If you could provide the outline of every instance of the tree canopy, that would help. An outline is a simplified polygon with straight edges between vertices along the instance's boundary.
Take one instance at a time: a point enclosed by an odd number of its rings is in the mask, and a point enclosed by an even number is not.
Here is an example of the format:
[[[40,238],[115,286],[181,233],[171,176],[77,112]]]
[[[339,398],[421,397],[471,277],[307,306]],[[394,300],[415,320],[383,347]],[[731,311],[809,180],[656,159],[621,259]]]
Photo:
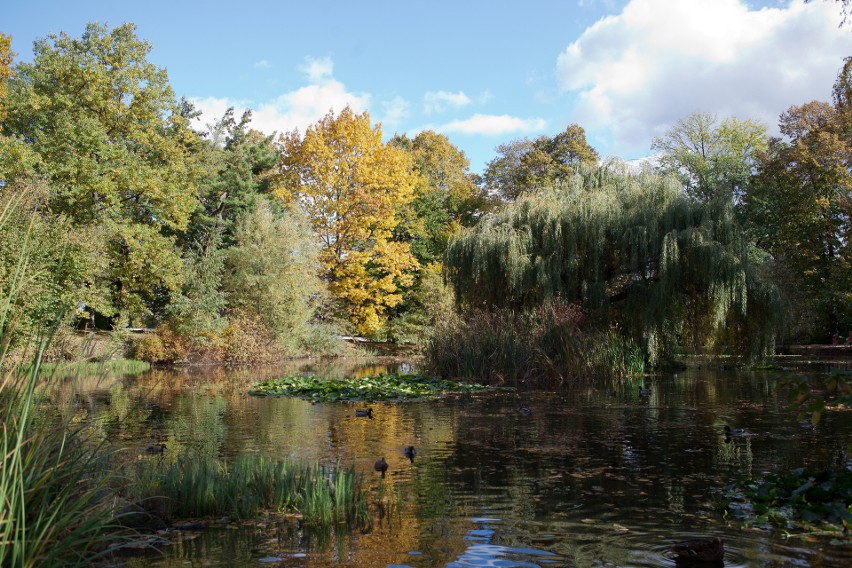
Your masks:
[[[174,233],[184,229],[197,202],[195,185],[198,174],[193,151],[199,137],[191,130],[168,82],[166,72],[147,61],[150,45],[136,37],[132,23],[111,29],[91,23],[81,38],[72,38],[63,33],[35,42],[33,62],[17,65],[15,78],[10,79],[3,133],[25,143],[39,158],[31,169],[49,182],[48,210],[66,215],[75,227],[97,228],[108,245],[109,269],[104,273],[90,275],[90,280],[80,287],[81,301],[95,305],[104,314],[141,314],[158,302],[159,290],[175,290],[180,281],[182,264],[174,246]],[[109,288],[109,294],[87,293],[86,289]],[[108,296],[110,302],[97,301]]]
[[[613,162],[602,167],[585,167],[563,183],[527,196],[486,219],[451,243],[446,258],[446,271],[462,304],[468,307],[510,307],[527,310],[557,297],[566,302],[579,304],[604,327],[616,326],[645,348],[650,361],[672,354],[676,346],[686,344],[701,346],[726,341],[752,356],[768,354],[773,348],[777,297],[773,287],[759,278],[748,257],[748,245],[735,219],[730,204],[720,200],[699,204],[686,198],[677,185],[649,172],[630,174],[624,166]]]
[[[295,131],[282,135],[279,144],[281,154],[275,178],[275,194],[287,203],[298,202],[304,210],[321,245],[322,278],[327,282],[331,292],[346,303],[350,320],[362,333],[372,334],[384,324],[386,309],[402,302],[401,288],[411,285],[418,262],[412,254],[408,242],[393,241],[393,231],[399,223],[398,212],[413,199],[416,179],[411,156],[405,151],[383,142],[380,125],[372,126],[368,113],[357,114],[347,107],[336,116],[331,112],[301,135]]]

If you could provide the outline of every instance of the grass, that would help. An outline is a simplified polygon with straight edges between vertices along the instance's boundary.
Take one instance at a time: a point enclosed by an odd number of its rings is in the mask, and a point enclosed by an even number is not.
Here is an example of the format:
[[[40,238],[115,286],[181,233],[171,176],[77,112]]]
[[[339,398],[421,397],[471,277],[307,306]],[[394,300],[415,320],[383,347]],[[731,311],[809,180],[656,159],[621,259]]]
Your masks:
[[[485,391],[491,388],[479,384],[444,380],[420,374],[408,374],[392,373],[373,376],[336,380],[323,379],[313,376],[295,376],[273,379],[255,384],[249,394],[256,396],[288,396],[304,398],[316,402],[359,401],[395,401],[417,399],[432,399],[451,393]]]
[[[85,375],[100,375],[109,373],[116,374],[138,374],[150,370],[150,363],[131,359],[117,359],[102,361],[81,361],[71,362],[41,363],[38,368],[38,372],[42,375],[47,375],[57,377],[63,377]],[[29,373],[32,368],[32,363],[20,366],[20,372]]]
[[[341,524],[364,526],[369,522],[365,497],[353,468],[348,469],[320,464],[310,465],[286,460],[270,460],[259,456],[245,455],[237,457],[232,464],[198,456],[183,456],[172,462],[157,460],[139,462],[131,474],[131,489],[140,503],[156,502],[160,508],[156,513],[166,519],[203,517],[227,515],[242,519],[251,518],[266,510],[301,514],[304,523],[324,527]]]

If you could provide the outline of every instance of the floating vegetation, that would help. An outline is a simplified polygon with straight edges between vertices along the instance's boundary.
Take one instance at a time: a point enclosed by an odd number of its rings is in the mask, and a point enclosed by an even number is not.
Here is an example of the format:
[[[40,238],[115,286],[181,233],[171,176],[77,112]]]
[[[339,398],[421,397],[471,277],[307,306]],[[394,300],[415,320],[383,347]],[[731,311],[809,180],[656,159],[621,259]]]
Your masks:
[[[256,396],[286,396],[303,398],[315,402],[359,401],[392,401],[437,398],[450,393],[480,392],[495,389],[474,383],[450,381],[420,374],[405,374],[394,373],[374,376],[337,380],[322,379],[315,376],[296,376],[273,379],[255,384],[249,394]]]
[[[140,502],[153,504],[157,510],[152,512],[168,520],[227,515],[243,519],[251,518],[266,510],[301,514],[304,522],[318,527],[344,523],[361,526],[369,522],[366,500],[353,468],[346,469],[320,464],[312,465],[285,460],[274,460],[252,455],[238,456],[232,464],[199,456],[183,456],[173,462],[146,460],[137,464],[132,478],[135,496]]]
[[[768,528],[775,527],[789,531],[814,532],[847,532],[852,522],[852,471],[845,468],[814,473],[800,468],[783,475],[772,475],[744,484],[734,484],[726,486],[720,499],[727,515],[747,524]]]

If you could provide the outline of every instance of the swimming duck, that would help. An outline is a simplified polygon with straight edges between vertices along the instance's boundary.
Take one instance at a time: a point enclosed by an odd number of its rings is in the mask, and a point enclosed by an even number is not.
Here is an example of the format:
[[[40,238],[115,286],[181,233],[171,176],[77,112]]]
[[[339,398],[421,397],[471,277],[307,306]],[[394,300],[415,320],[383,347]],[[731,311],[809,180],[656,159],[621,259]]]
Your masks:
[[[375,470],[381,472],[381,477],[384,478],[385,474],[388,469],[388,464],[383,456],[381,459],[376,461],[374,467]]]
[[[751,434],[747,430],[740,428],[732,428],[726,424],[724,427],[724,433],[726,438],[735,437],[741,437],[748,436]]]
[[[404,448],[404,455],[409,458],[412,463],[417,454],[417,452],[414,446],[410,445]]]
[[[710,563],[717,563],[722,562],[724,555],[724,544],[721,538],[715,537],[711,539],[700,539],[684,541],[673,545],[672,549],[677,555],[677,560],[680,561]]]
[[[373,415],[372,408],[368,408],[370,409],[356,409],[355,413],[356,417],[367,417],[371,419],[373,418]]]
[[[525,404],[521,404],[518,409],[519,413],[523,416],[528,416],[532,414],[532,409],[526,405]]]
[[[152,444],[147,446],[144,451],[148,454],[162,454],[167,446],[163,442],[158,444]]]
[[[640,386],[639,389],[639,396],[642,397],[649,397],[651,394],[651,389],[650,387]]]

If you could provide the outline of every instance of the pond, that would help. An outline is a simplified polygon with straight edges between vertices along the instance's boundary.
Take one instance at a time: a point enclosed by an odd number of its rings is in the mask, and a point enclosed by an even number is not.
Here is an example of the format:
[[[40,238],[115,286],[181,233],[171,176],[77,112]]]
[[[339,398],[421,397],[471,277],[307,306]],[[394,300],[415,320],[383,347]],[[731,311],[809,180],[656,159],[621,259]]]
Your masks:
[[[244,393],[253,382],[289,373],[294,369],[153,371],[142,376],[79,380],[72,392],[86,416],[132,455],[151,443],[166,443],[165,456],[137,459],[172,459],[185,448],[227,458],[249,453],[353,465],[362,474],[373,505],[373,524],[371,530],[325,534],[308,532],[292,521],[270,520],[174,535],[161,552],[127,560],[127,566],[579,566],[675,566],[670,544],[684,539],[719,536],[725,540],[725,566],[852,566],[852,543],[827,537],[786,538],[782,532],[753,529],[726,518],[714,503],[714,491],[735,480],[807,466],[823,469],[839,462],[847,466],[852,420],[851,412],[827,412],[816,428],[795,418],[778,383],[784,372],[694,368],[649,380],[651,396],[641,396],[636,388],[580,386],[557,392],[517,391],[458,396],[436,401],[398,404],[373,403],[373,420],[354,415],[363,404],[313,404],[299,399],[250,397]],[[368,374],[395,368],[316,368],[324,376]],[[724,425],[747,428],[751,435],[725,440]],[[383,480],[372,465],[384,456],[390,467]],[[410,444],[418,449],[413,461],[402,451]]]

